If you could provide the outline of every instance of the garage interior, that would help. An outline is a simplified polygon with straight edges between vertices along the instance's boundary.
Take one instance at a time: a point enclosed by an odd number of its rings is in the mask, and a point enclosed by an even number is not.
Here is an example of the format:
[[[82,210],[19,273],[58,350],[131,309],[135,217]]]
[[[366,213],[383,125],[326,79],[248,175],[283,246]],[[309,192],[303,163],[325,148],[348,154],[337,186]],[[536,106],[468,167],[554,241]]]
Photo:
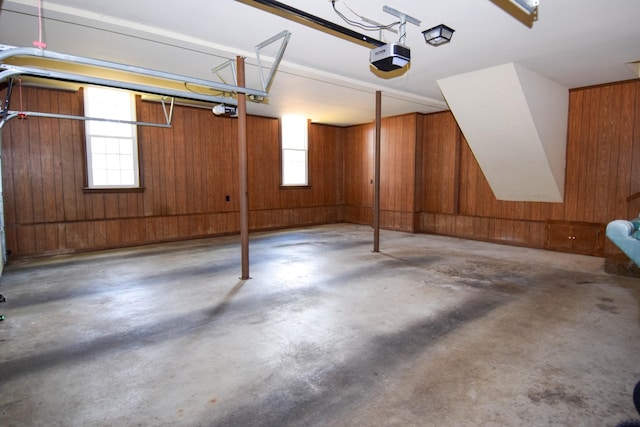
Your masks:
[[[208,80],[214,65],[246,56],[249,89],[257,71],[251,47],[286,28],[292,35],[265,102],[248,98],[245,109],[240,92],[217,94],[238,105],[239,115],[212,115],[212,102],[183,98],[171,103],[171,126],[137,126],[140,185],[134,189],[89,189],[84,120],[38,117],[36,113],[84,117],[84,84],[31,75],[0,82],[1,113],[18,112],[1,126],[3,242],[6,261],[0,280],[1,306],[0,408],[4,425],[205,425],[209,426],[362,425],[594,425],[612,425],[639,416],[631,394],[640,377],[640,286],[636,267],[604,234],[611,220],[637,218],[640,208],[640,92],[636,19],[640,8],[625,0],[615,12],[588,4],[567,29],[549,25],[567,17],[569,6],[542,3],[535,22],[520,22],[491,0],[477,8],[502,24],[505,43],[540,39],[540,29],[565,33],[572,44],[553,45],[544,37],[527,52],[494,46],[483,61],[451,59],[472,52],[476,38],[465,27],[477,14],[450,6],[427,7],[399,1],[393,5],[423,18],[436,14],[457,29],[450,43],[435,48],[416,41],[425,25],[406,29],[413,53],[410,66],[386,75],[370,68],[366,47],[243,1],[226,1],[198,17],[202,7],[188,1],[181,9],[149,10],[117,1],[88,10],[77,0],[46,2],[0,1],[0,45],[30,46],[37,28],[55,51]],[[282,186],[282,115],[295,109],[308,117],[307,185]],[[163,123],[168,106],[157,97],[136,90],[135,108],[138,122]],[[619,25],[610,49],[598,43],[580,48],[578,36],[590,32],[596,18]],[[284,2],[346,26],[332,11],[332,2]],[[199,37],[212,16],[224,31],[205,44]],[[60,66],[18,58],[1,68]],[[256,34],[230,34],[239,23],[256,22]],[[138,82],[129,75],[116,75],[123,88]],[[364,1],[353,0],[348,7],[367,11]],[[333,52],[343,63],[323,66]],[[176,86],[163,81],[157,93]],[[439,60],[450,68],[431,71]],[[198,92],[186,82],[180,90]]]

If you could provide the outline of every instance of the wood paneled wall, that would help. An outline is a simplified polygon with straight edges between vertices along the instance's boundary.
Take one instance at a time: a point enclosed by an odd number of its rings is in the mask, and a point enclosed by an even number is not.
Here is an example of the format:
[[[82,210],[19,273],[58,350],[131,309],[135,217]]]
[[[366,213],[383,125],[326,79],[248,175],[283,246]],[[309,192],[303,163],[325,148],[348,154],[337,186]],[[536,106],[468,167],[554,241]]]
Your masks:
[[[409,115],[383,119],[382,126],[381,206],[381,226],[387,228],[440,234],[540,248],[545,247],[547,221],[567,221],[606,224],[614,219],[636,217],[640,211],[640,197],[628,202],[627,197],[640,192],[640,80],[572,90],[569,105],[565,194],[564,203],[516,202],[497,200],[455,120],[450,112],[422,115]],[[345,129],[345,219],[352,222],[371,224],[372,206],[373,125],[361,125]],[[604,254],[616,253],[616,248],[607,240]],[[416,223],[411,227],[408,219],[413,211]]]
[[[239,175],[236,119],[215,116],[207,109],[176,105],[171,128],[139,127],[141,174],[144,191],[124,193],[84,192],[84,122],[80,121],[29,117],[25,120],[12,119],[3,129],[3,178],[7,247],[14,257],[73,252],[233,233],[239,231]],[[279,120],[249,116],[247,122],[250,228],[256,230],[342,221],[343,187],[342,142],[338,128],[311,124],[309,139],[310,188],[288,189],[280,187]],[[82,115],[82,93],[30,87],[23,87],[23,110]],[[164,122],[164,115],[161,105],[151,102],[138,102],[138,116],[141,121]],[[11,108],[19,110],[14,95]]]
[[[177,106],[171,129],[139,127],[139,137],[144,191],[136,193],[84,193],[83,121],[32,118],[11,121],[3,130],[3,172],[7,245],[15,257],[79,251],[239,232],[237,126],[235,119],[213,116],[208,109]],[[540,248],[545,245],[545,222],[549,220],[591,222],[605,224],[614,219],[635,217],[640,211],[640,197],[628,201],[629,196],[640,193],[640,80],[570,90],[565,195],[564,203],[509,202],[496,200],[450,111],[427,115],[413,114],[383,119],[381,139],[381,226],[388,229],[433,233]],[[346,221],[363,224],[372,224],[374,139],[373,123],[342,128],[315,124],[310,125],[309,149],[310,183],[309,188],[284,188],[280,187],[279,120],[252,116],[248,117],[250,228],[257,230]],[[23,87],[23,109],[81,115],[83,101],[77,92]],[[159,103],[139,102],[139,119],[145,121],[163,122],[163,113]],[[608,242],[604,254],[617,252]]]
[[[373,203],[374,155],[374,148],[375,128],[373,123],[343,128],[344,154],[344,182],[345,186],[344,195],[344,218],[346,222],[361,224],[372,224],[373,219],[372,210]]]
[[[544,221],[549,220],[582,221],[605,224],[614,219],[635,217],[639,211],[638,201],[627,202],[627,197],[640,189],[640,132],[640,81],[635,81],[578,89],[570,91],[565,192],[563,203],[513,202],[496,200],[470,149],[461,135],[460,159],[446,155],[434,161],[425,158],[436,152],[447,151],[443,146],[455,146],[453,131],[438,134],[451,125],[449,114],[433,115],[424,122],[427,138],[425,142],[423,167],[438,169],[436,162],[443,162],[439,169],[442,179],[423,170],[423,210],[420,227],[422,231],[475,239],[496,241],[533,247],[543,247],[545,239]],[[445,202],[438,203],[428,193],[444,195]],[[607,241],[605,253],[616,252],[615,248]],[[459,195],[458,201],[459,211],[450,208],[456,204],[455,197],[456,191]],[[459,172],[457,177],[449,171],[456,169],[455,162],[459,162]]]
[[[380,226],[391,229],[406,231],[414,231],[414,214],[416,210],[416,166],[417,134],[417,114],[410,114],[404,116],[400,116],[383,119],[381,125],[381,154],[380,189]]]
[[[461,144],[460,131],[452,114],[447,112],[419,116],[419,125],[422,129],[422,137],[420,141],[422,148],[422,154],[419,165],[422,171],[422,185],[419,194],[419,211],[436,212],[450,214],[457,214],[459,210],[458,191],[460,148]]]
[[[419,148],[418,141],[417,113],[402,116],[383,118],[381,124],[381,149],[380,194],[380,224],[383,228],[406,231],[415,231],[415,214],[418,208],[416,198],[416,182],[420,169],[417,164]],[[345,135],[345,220],[349,222],[368,224],[372,224],[375,130],[373,123],[345,128]]]
[[[248,138],[253,142],[249,148],[249,190],[250,228],[256,230],[290,227],[298,225],[331,223],[342,221],[343,188],[342,143],[338,135],[339,128],[315,124],[311,124],[309,130],[309,187],[280,187],[280,161],[279,120],[263,118],[251,117],[248,124],[251,134]]]

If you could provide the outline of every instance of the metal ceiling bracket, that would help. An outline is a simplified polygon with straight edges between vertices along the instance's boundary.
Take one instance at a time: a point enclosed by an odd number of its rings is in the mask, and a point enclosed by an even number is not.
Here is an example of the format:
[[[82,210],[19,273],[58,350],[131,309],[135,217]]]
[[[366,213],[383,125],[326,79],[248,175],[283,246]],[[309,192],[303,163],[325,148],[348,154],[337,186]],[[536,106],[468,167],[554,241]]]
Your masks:
[[[285,30],[272,37],[256,45],[256,56],[258,65],[261,88],[265,93],[268,93],[274,80],[275,74],[280,64],[292,33]],[[274,61],[268,76],[265,77],[265,70],[260,54],[261,50],[269,46],[278,41],[281,40],[281,44],[275,56]],[[237,86],[237,74],[234,60],[228,60],[223,63],[215,67],[211,70],[223,83],[228,84],[221,72],[228,67],[231,71],[234,80],[233,84]],[[265,97],[249,93],[248,98],[252,101],[262,102]]]
[[[268,93],[274,78],[276,72],[279,66],[292,33],[285,30],[278,34],[256,45],[256,53],[262,86],[262,90]],[[276,56],[268,77],[265,82],[264,70],[260,56],[260,50],[274,43],[279,40],[282,40],[280,47]]]
[[[404,45],[406,40],[406,23],[408,22],[420,27],[421,21],[413,17],[386,5],[383,7],[383,11],[399,18],[400,20],[400,24],[399,28],[400,36],[399,43]]]
[[[226,68],[230,67],[233,78],[233,85],[237,86],[237,75],[235,65],[235,60],[230,59],[219,65],[211,70],[222,82],[226,84],[231,84],[225,80],[224,76],[221,75],[221,71]]]
[[[171,101],[169,113],[167,113],[165,101],[166,97],[161,97],[161,102],[167,125],[171,126],[173,111],[175,98],[171,96]]]

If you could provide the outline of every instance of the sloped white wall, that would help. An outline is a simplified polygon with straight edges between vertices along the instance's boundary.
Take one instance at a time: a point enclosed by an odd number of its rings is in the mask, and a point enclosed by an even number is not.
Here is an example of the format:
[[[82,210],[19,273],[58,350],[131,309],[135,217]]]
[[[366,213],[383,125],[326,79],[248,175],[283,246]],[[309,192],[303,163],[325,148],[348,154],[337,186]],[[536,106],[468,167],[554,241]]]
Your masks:
[[[502,65],[438,80],[440,88],[468,143],[497,199],[515,201],[562,202],[564,193],[568,107],[568,90],[558,84],[514,63]]]

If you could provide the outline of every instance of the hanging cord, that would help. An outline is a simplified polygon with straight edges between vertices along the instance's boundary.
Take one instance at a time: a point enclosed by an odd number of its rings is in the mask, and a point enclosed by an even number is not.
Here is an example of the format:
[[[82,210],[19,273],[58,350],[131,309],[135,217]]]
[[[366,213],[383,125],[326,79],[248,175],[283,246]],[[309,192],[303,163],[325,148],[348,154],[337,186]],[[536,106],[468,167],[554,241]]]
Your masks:
[[[46,44],[42,39],[42,32],[43,28],[42,21],[42,0],[39,0],[38,5],[38,20],[39,34],[39,38],[38,40],[33,42],[33,45],[41,49],[45,49],[47,45]]]

